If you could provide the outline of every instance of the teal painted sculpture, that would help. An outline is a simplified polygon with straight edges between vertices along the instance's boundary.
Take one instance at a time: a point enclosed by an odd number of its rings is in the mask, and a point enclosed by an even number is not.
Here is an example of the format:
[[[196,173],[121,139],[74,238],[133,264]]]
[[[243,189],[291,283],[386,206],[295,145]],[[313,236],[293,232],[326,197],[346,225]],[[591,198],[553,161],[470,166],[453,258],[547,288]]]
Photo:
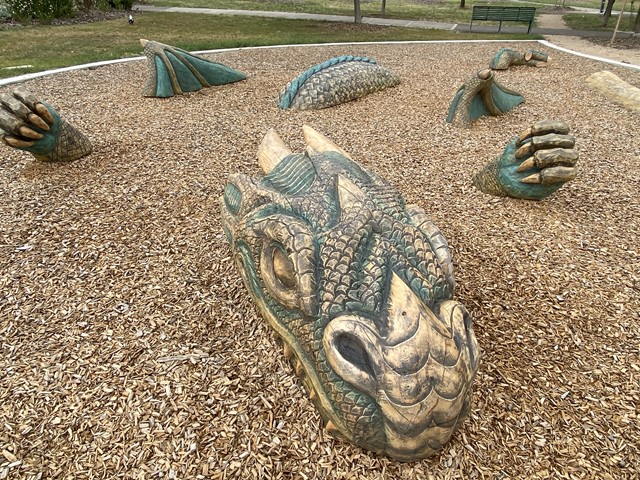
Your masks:
[[[523,132],[509,143],[501,156],[490,163],[474,176],[474,185],[485,193],[498,196],[509,196],[523,199],[540,200],[555,192],[565,183],[575,178],[578,155],[574,150],[575,138],[569,134],[569,125],[560,121],[546,120],[537,123]]]
[[[9,146],[29,152],[38,160],[51,162],[76,160],[91,153],[93,147],[87,137],[70,124],[61,118],[53,107],[39,100],[23,87],[18,87],[10,93],[4,93],[0,95],[0,138]]]
[[[143,90],[143,96],[150,97],[170,97],[177,94],[196,91],[206,87],[221,85],[246,79],[246,75],[219,63],[210,61],[180,49],[169,46],[158,42],[141,39],[141,43],[144,48],[144,53],[147,58],[148,74]]]
[[[468,80],[456,93],[448,111],[447,123],[460,123],[467,126],[474,120],[480,117],[489,115],[494,116],[500,115],[510,110],[525,100],[520,94],[501,85],[494,78],[494,74],[489,68],[479,72]]]
[[[471,386],[479,364],[479,353],[470,317],[463,305],[452,299],[454,284],[451,255],[445,238],[420,207],[407,204],[393,187],[352,160],[343,150],[309,127],[304,127],[306,153],[292,153],[273,130],[267,134],[257,156],[264,175],[256,179],[240,174],[231,174],[221,202],[223,225],[243,281],[263,316],[283,341],[284,348],[330,432],[360,446],[407,462],[431,455],[441,447],[464,420],[470,408]]]
[[[530,49],[523,54],[517,51],[507,48],[502,48],[495,55],[490,64],[490,68],[494,70],[505,70],[512,66],[530,66],[541,67],[545,66],[548,61],[548,55],[542,52]]]
[[[341,104],[398,84],[400,80],[397,76],[378,64],[372,59],[365,57],[339,56],[317,65],[307,70],[286,85],[279,95],[278,106],[283,109],[293,108],[298,110],[321,109]]]

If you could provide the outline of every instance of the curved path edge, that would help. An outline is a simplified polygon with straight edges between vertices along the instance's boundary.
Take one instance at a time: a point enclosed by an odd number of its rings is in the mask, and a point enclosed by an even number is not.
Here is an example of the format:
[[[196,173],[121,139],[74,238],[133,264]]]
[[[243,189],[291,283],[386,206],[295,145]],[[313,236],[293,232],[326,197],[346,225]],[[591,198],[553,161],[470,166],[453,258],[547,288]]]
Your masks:
[[[605,58],[578,52],[558,46],[546,40],[441,40],[439,41],[415,41],[361,42],[331,43],[309,44],[297,44],[232,48],[194,51],[195,54],[207,54],[246,50],[276,48],[303,47],[316,47],[350,45],[390,45],[413,44],[435,44],[458,43],[523,43],[532,42],[541,44],[551,48],[581,57],[603,62],[621,67],[640,71],[640,66],[625,63]],[[39,72],[30,73],[4,79],[0,79],[0,86],[23,82],[44,76],[84,69],[92,69],[108,65],[127,62],[144,60],[146,57],[140,56],[82,64]]]

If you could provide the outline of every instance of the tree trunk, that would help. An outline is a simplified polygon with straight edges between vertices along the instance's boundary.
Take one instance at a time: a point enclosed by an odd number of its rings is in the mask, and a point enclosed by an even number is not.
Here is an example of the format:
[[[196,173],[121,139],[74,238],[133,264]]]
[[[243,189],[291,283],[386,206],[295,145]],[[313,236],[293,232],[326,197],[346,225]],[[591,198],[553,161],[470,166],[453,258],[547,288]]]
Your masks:
[[[634,29],[634,33],[640,33],[640,3],[639,6],[638,11],[636,15]]]
[[[381,15],[384,16],[386,11],[386,0],[382,0],[381,11]]]
[[[460,8],[463,9],[465,8],[465,0],[460,0]]]
[[[613,5],[615,2],[615,0],[607,0],[607,5],[604,14],[602,22],[602,26],[607,26],[609,19],[611,15]]]
[[[360,6],[360,0],[354,0],[354,22],[357,23],[361,23],[362,19],[361,11]]]

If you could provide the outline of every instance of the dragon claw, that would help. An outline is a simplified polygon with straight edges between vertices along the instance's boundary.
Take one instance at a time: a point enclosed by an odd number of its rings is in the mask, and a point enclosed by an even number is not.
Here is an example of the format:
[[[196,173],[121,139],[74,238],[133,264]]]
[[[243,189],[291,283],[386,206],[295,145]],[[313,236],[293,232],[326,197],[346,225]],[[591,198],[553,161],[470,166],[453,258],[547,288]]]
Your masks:
[[[20,149],[26,149],[34,146],[36,142],[34,141],[27,141],[11,136],[4,136],[3,139],[5,143],[9,146]]]
[[[575,145],[575,138],[569,134],[569,127],[564,121],[546,120],[534,124],[509,143],[501,157],[490,163],[474,177],[474,184],[483,192],[495,195],[538,200],[544,198],[554,192],[565,183],[575,178],[577,173],[576,165],[578,158],[577,152],[573,149]]]
[[[569,126],[564,121],[552,120],[544,120],[536,123],[522,132],[518,137],[517,142],[518,147],[522,145],[527,140],[534,136],[545,135],[553,133],[566,135],[569,131]]]
[[[0,95],[0,137],[8,146],[28,151],[39,160],[48,161],[71,161],[82,157],[90,153],[92,149],[90,142],[84,135],[58,116],[53,108],[37,100],[35,96],[22,87],[18,87],[13,92]]]

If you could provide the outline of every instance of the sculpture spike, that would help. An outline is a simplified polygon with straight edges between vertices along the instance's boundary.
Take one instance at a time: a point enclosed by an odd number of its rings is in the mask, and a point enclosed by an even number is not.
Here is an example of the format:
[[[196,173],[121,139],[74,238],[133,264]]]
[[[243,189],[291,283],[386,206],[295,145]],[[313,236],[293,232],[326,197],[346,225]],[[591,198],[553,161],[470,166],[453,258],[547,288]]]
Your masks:
[[[363,203],[366,198],[366,194],[355,184],[345,176],[339,175],[337,179],[337,187],[340,210],[344,212],[356,202]]]
[[[285,357],[288,359],[292,358],[293,354],[294,354],[293,350],[289,345],[288,343],[284,342],[283,347]]]
[[[325,430],[332,434],[340,434],[340,431],[331,420],[328,420],[325,427]]]
[[[530,158],[523,162],[516,170],[516,172],[520,173],[525,171],[536,166],[535,159],[535,157],[530,157]]]
[[[41,118],[37,115],[32,113],[28,117],[28,121],[37,127],[43,130],[47,131],[51,130],[48,124]]]
[[[517,149],[515,153],[515,157],[516,159],[520,159],[524,157],[526,157],[534,153],[535,149],[532,141],[524,144]]]
[[[42,118],[49,124],[54,124],[55,122],[53,117],[49,111],[44,104],[40,103],[36,103],[34,106],[34,110],[35,108],[37,114]]]
[[[532,137],[534,133],[532,127],[527,128],[527,129],[520,133],[516,141],[516,146],[518,147],[522,146],[523,142]]]
[[[13,147],[18,148],[26,148],[31,147],[37,142],[33,141],[27,141],[21,140],[11,136],[4,136],[3,138],[6,144]]]
[[[258,162],[264,174],[268,174],[285,158],[292,153],[274,129],[270,129],[261,142],[258,153]]]
[[[145,47],[149,42],[149,40],[145,39],[141,39],[139,40],[142,47]]]
[[[328,152],[337,152],[350,159],[353,159],[348,153],[324,135],[307,125],[303,125],[303,134],[305,142],[311,150],[319,153]]]
[[[18,128],[18,132],[21,136],[26,137],[32,139],[39,139],[43,138],[43,134],[40,133],[26,126],[22,126]]]
[[[485,70],[478,71],[477,74],[478,78],[479,78],[482,80],[486,80],[490,79],[493,75],[493,73],[491,69],[483,69]]]
[[[536,173],[519,180],[523,183],[535,184],[539,184],[542,183],[541,173]]]

